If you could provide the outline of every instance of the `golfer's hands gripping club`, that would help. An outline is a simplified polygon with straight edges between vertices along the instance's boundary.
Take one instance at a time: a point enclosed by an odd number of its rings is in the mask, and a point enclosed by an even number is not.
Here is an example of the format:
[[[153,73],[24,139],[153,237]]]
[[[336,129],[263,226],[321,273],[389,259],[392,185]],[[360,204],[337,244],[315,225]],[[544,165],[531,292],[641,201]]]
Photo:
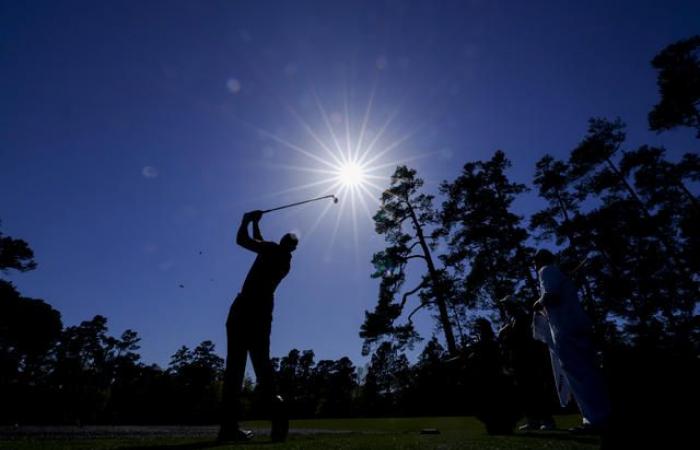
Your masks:
[[[260,221],[263,215],[263,211],[259,210],[253,210],[255,211],[251,211],[244,214],[243,219],[246,222],[256,222],[256,223]]]

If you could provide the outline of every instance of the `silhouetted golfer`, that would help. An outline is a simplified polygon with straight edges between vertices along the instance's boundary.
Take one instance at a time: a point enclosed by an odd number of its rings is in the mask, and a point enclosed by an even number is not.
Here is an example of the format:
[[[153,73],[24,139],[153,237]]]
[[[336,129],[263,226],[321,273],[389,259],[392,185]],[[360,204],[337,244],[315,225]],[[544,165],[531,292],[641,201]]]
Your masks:
[[[231,306],[226,325],[228,347],[224,380],[223,403],[223,416],[218,440],[227,441],[252,439],[253,431],[240,429],[239,424],[241,388],[244,376],[247,354],[250,356],[256,376],[257,386],[267,409],[272,415],[272,439],[278,441],[285,439],[288,431],[288,421],[286,417],[282,398],[276,395],[273,380],[273,372],[269,355],[271,325],[275,290],[281,281],[289,273],[292,254],[298,243],[297,237],[290,233],[284,235],[279,243],[264,241],[259,228],[262,210],[245,213],[237,234],[237,244],[258,254],[246,278],[242,289]],[[251,221],[253,225],[253,238],[249,237],[248,230]]]

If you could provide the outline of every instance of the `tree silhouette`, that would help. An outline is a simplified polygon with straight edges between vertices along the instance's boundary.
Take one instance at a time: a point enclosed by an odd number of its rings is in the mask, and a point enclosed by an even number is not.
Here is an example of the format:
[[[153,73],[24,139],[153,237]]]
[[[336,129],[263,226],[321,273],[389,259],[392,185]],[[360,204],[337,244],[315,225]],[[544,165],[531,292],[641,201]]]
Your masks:
[[[305,350],[302,352],[296,349],[292,349],[287,356],[280,359],[277,375],[277,382],[279,391],[290,404],[293,413],[303,417],[309,417],[313,415],[315,408],[315,401],[313,389],[308,383],[312,378],[314,363],[314,352],[310,350]]]
[[[591,278],[590,271],[581,269],[592,267],[609,257],[604,247],[598,245],[588,228],[585,215],[581,210],[582,197],[575,191],[573,184],[575,180],[570,165],[564,161],[556,160],[550,155],[545,155],[536,164],[534,183],[538,190],[538,195],[547,202],[547,207],[533,214],[530,218],[529,229],[537,233],[533,236],[537,241],[553,240],[557,246],[564,246],[559,254],[560,264],[569,274],[578,286],[582,287],[584,305],[595,318],[594,323],[601,330],[599,334],[613,336],[609,329],[615,326],[605,322],[605,314],[600,306],[596,304],[592,286],[594,282]]]
[[[398,166],[392,176],[389,188],[382,193],[380,209],[374,216],[376,232],[384,237],[388,247],[374,255],[372,261],[375,271],[372,277],[381,279],[378,302],[373,312],[365,312],[365,320],[361,327],[360,336],[364,339],[363,354],[369,354],[371,345],[385,338],[390,338],[400,345],[410,345],[418,338],[411,322],[401,325],[394,324],[402,312],[410,296],[418,294],[421,300],[419,308],[425,306],[436,306],[438,311],[438,323],[444,334],[448,349],[451,354],[456,354],[457,347],[448,310],[446,295],[446,279],[436,266],[432,254],[434,243],[426,229],[435,225],[435,213],[432,206],[433,196],[421,193],[420,189],[423,185],[423,180],[416,176],[416,171],[405,166]],[[418,285],[403,293],[400,300],[396,300],[406,279],[406,267],[411,259],[421,259],[425,264],[425,270]]]
[[[2,373],[7,374],[6,370],[16,374],[20,371],[30,378],[35,375],[37,370],[60,335],[62,325],[60,313],[42,300],[22,297],[12,284],[4,280],[0,280],[0,356],[4,361]],[[15,362],[9,366],[6,366],[11,359]]]
[[[173,376],[176,392],[179,397],[177,402],[173,405],[176,410],[177,421],[187,423],[210,423],[216,420],[216,407],[220,395],[221,381],[223,374],[224,360],[215,353],[215,346],[212,341],[205,340],[192,350],[183,345],[171,358],[169,373]]]
[[[27,243],[20,239],[14,239],[8,236],[4,236],[0,231],[0,272],[7,273],[8,269],[13,269],[22,272],[30,271],[36,268],[36,263],[33,258],[34,256],[33,252]]]
[[[316,406],[314,415],[325,417],[350,417],[353,413],[353,403],[357,382],[357,376],[355,367],[350,359],[345,356],[338,360],[321,360],[316,364],[311,378],[310,391]]]
[[[652,66],[658,70],[657,82],[661,98],[659,102],[648,115],[649,124],[651,129],[659,132],[679,126],[691,127],[697,129],[697,137],[700,138],[700,112],[698,108],[700,104],[700,34],[687,39],[679,41],[664,48],[652,61]]]
[[[602,119],[591,119],[588,132],[583,140],[572,152],[569,160],[570,174],[577,199],[596,205],[576,224],[596,247],[590,250],[597,251],[605,258],[587,266],[587,271],[594,274],[597,303],[601,319],[609,318],[622,321],[624,328],[632,339],[643,339],[649,346],[664,341],[686,328],[695,298],[696,284],[693,280],[692,257],[686,260],[685,242],[693,243],[693,239],[685,239],[678,235],[678,224],[694,207],[695,201],[683,184],[683,180],[695,178],[694,158],[690,155],[677,165],[663,160],[663,152],[645,147],[633,152],[622,152],[619,165],[614,161],[625,139],[625,126],[619,119],[613,122]]]
[[[67,327],[63,332],[59,341],[54,350],[55,366],[52,376],[55,383],[62,386],[61,395],[62,401],[68,405],[67,414],[71,419],[80,422],[94,422],[102,419],[108,403],[113,375],[112,353],[114,346],[114,339],[107,335],[107,320],[104,316],[96,315],[91,320],[82,322],[76,326]]]
[[[532,301],[536,296],[537,289],[532,261],[534,252],[526,243],[528,236],[527,230],[521,226],[522,218],[511,211],[512,204],[516,197],[527,190],[525,185],[511,182],[505,173],[511,163],[499,149],[489,161],[472,162],[465,164],[460,175],[452,182],[444,182],[440,189],[446,198],[442,205],[441,218],[442,228],[435,233],[447,240],[447,251],[441,258],[445,265],[451,269],[460,281],[458,295],[462,306],[468,308],[494,308],[494,301],[511,294],[517,294],[524,299]]]
[[[42,300],[23,297],[11,282],[0,279],[0,398],[3,398],[3,408],[0,408],[0,421],[11,421],[23,420],[32,413],[27,404],[28,399],[33,398],[39,386],[43,386],[48,382],[47,378],[51,364],[50,352],[54,344],[59,337],[63,326],[60,313]],[[33,270],[36,266],[31,248],[25,241],[0,234],[0,273],[6,274],[11,270],[22,272]]]
[[[693,154],[685,154],[679,163],[674,163],[665,159],[665,149],[643,146],[635,150],[625,152],[620,164],[621,172],[627,177],[631,177],[640,199],[653,215],[653,229],[659,240],[664,243],[665,258],[658,263],[652,282],[654,286],[652,292],[658,292],[667,299],[654,301],[663,312],[666,338],[673,340],[679,345],[685,346],[690,341],[692,325],[699,287],[697,276],[700,271],[698,264],[698,237],[697,226],[689,225],[700,219],[700,210],[698,200],[685,185],[686,181],[697,181],[700,173],[700,158]],[[653,261],[647,258],[642,262],[649,267]]]
[[[397,410],[401,405],[402,395],[406,393],[409,387],[410,377],[409,362],[405,355],[399,352],[399,348],[390,342],[382,342],[373,354],[367,370],[363,392],[365,407],[371,415],[385,415]]]
[[[450,367],[444,361],[447,354],[437,338],[433,336],[426,344],[416,362],[411,369],[411,391],[403,396],[408,397],[408,413],[419,415],[459,414],[464,412],[464,402],[458,391],[454,382],[455,375],[461,376]]]

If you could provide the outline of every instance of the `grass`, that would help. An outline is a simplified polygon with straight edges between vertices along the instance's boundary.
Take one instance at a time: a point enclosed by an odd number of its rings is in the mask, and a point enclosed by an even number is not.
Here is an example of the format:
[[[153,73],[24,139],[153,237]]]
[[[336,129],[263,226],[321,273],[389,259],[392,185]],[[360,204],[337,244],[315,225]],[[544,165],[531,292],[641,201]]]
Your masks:
[[[500,450],[521,449],[556,449],[560,450],[593,449],[600,447],[598,439],[593,437],[573,437],[562,431],[527,434],[516,434],[512,436],[488,436],[479,421],[470,417],[430,417],[426,418],[339,419],[299,420],[291,422],[292,433],[286,443],[278,444],[271,443],[268,436],[262,435],[247,443],[222,445],[213,442],[214,436],[192,437],[175,437],[131,436],[86,438],[43,438],[39,437],[3,438],[0,442],[0,450],[89,449],[101,450],[114,449],[188,450],[201,449],[297,449],[302,450],[351,449],[403,449],[408,450],[437,449],[441,450],[458,449]],[[557,417],[557,424],[562,428],[576,424],[579,419],[575,416]],[[270,428],[268,422],[249,422],[245,426],[264,431]],[[440,430],[440,435],[419,435],[422,428],[436,428]]]

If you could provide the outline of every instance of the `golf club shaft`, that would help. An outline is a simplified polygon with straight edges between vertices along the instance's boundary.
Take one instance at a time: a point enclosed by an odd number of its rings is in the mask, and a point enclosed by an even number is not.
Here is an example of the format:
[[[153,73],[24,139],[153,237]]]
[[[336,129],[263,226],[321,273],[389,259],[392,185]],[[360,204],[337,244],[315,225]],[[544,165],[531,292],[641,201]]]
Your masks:
[[[291,207],[296,206],[307,203],[324,199],[328,198],[332,198],[335,199],[335,195],[328,195],[320,197],[293,203],[274,208],[262,211],[263,213],[267,213]]]

